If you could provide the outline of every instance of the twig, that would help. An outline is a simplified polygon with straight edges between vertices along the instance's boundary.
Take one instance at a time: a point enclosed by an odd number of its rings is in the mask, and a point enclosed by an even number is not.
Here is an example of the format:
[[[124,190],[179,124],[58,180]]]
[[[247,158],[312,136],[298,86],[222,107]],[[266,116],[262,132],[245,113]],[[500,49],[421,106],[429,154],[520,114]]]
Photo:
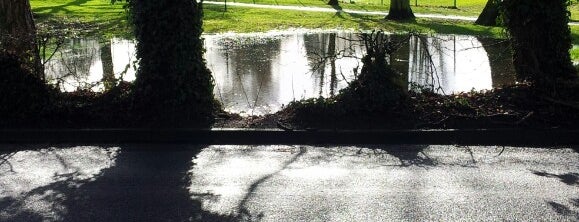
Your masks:
[[[515,121],[515,125],[518,125],[525,121],[527,119],[535,113],[532,111],[530,112],[522,118],[516,122]]]
[[[505,150],[505,146],[502,146],[502,150],[500,152],[496,157],[500,156]]]
[[[294,129],[284,124],[279,121],[276,121],[276,126],[281,129],[285,131],[293,131]]]

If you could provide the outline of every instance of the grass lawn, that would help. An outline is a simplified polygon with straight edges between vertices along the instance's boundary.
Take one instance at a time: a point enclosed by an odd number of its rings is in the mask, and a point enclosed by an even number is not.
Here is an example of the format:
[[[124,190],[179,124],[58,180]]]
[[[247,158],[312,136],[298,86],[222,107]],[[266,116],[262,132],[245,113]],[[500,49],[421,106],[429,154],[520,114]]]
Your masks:
[[[230,7],[225,13],[222,6],[205,4],[204,28],[206,32],[211,33],[232,31],[239,32],[249,32],[264,31],[273,29],[296,28],[336,28],[369,29],[379,28],[391,31],[400,31],[415,30],[423,32],[432,32],[487,35],[497,36],[501,32],[501,28],[491,28],[476,26],[466,22],[458,22],[424,19],[419,19],[415,22],[405,23],[398,23],[386,21],[380,16],[368,16],[343,13],[337,14],[331,13],[287,11],[237,7]],[[129,31],[126,14],[120,3],[111,6],[110,0],[31,0],[32,7],[37,19],[40,23],[47,22],[90,23],[100,33],[106,36],[119,35],[126,35]],[[383,7],[377,0],[363,0],[352,4],[348,3],[342,3],[344,8],[349,8],[361,10],[371,10],[387,11],[389,1],[385,0]],[[257,3],[270,4],[299,5],[328,7],[323,0],[256,0]],[[450,12],[457,12],[448,14],[463,14],[470,11],[462,8],[456,9],[437,7],[421,7],[416,7],[415,11],[427,13],[431,10],[440,10]],[[480,9],[470,9],[479,7],[474,4],[485,0],[471,0],[463,4],[473,12]],[[432,5],[451,0],[419,0],[419,5],[427,4]],[[241,0],[249,3],[253,0]]]
[[[90,35],[102,35],[106,37],[119,36],[130,36],[130,31],[127,18],[126,13],[121,4],[111,5],[110,0],[30,0],[31,6],[37,22],[41,24],[50,24],[50,26],[55,26],[60,29],[84,29],[82,31]]]
[[[230,31],[243,32],[265,31],[273,29],[302,28],[308,28],[333,29],[337,28],[344,29],[360,29],[365,30],[377,28],[392,32],[399,32],[410,31],[482,35],[498,37],[502,34],[502,28],[493,28],[474,25],[469,22],[462,22],[443,20],[418,19],[414,22],[393,22],[383,19],[383,16],[365,15],[361,15],[341,13],[300,12],[237,7],[230,7],[227,12],[223,12],[223,6],[213,5],[205,5],[204,26],[206,32],[213,33]]]
[[[411,0],[412,10],[416,13],[453,15],[472,16],[478,16],[486,4],[486,0],[457,0],[457,8],[453,8],[454,4],[454,0]],[[340,6],[344,9],[367,11],[380,11],[387,12],[390,4],[390,0],[339,0]],[[285,5],[325,7],[330,8],[327,4],[328,0],[227,0],[229,2],[249,3],[273,5]],[[215,0],[222,2],[226,0]]]
[[[228,12],[223,12],[223,7],[205,4],[205,32],[218,32],[231,31],[242,32],[261,31],[294,27],[315,28],[344,28],[363,29],[382,28],[390,31],[395,29],[408,30],[414,29],[448,33],[467,34],[471,29],[473,34],[487,34],[498,35],[499,29],[492,29],[471,25],[465,22],[434,21],[426,19],[419,20],[415,23],[394,23],[384,21],[381,16],[370,16],[352,15],[344,13],[338,14],[315,12],[303,12],[255,9],[236,7],[229,7]],[[101,31],[108,35],[117,35],[128,30],[126,15],[121,2],[111,6],[110,0],[31,0],[33,11],[40,22],[51,21],[68,21],[94,24]],[[486,0],[456,0],[457,9],[452,8],[455,0],[411,0],[414,12],[419,13],[432,13],[454,15],[476,16],[483,10]],[[341,8],[374,11],[388,11],[390,0],[341,0]],[[325,7],[331,7],[326,4],[327,0],[232,0],[228,2],[238,2],[277,5],[291,5]],[[579,20],[579,4],[576,3],[570,7],[573,19],[576,14]],[[435,27],[425,27],[425,25],[435,25]],[[452,28],[453,24],[459,27]],[[419,6],[414,6],[415,2]]]
[[[482,11],[488,0],[410,0],[413,12],[415,13],[430,14],[456,15],[477,17]],[[382,11],[387,12],[390,5],[390,0],[339,0],[340,6],[344,9],[348,9],[366,11]],[[229,2],[260,4],[273,5],[285,5],[325,7],[330,8],[327,4],[328,0],[227,0]],[[569,7],[572,21],[579,21],[579,2],[575,2]],[[223,2],[226,0],[211,0]],[[454,7],[456,1],[456,8]]]

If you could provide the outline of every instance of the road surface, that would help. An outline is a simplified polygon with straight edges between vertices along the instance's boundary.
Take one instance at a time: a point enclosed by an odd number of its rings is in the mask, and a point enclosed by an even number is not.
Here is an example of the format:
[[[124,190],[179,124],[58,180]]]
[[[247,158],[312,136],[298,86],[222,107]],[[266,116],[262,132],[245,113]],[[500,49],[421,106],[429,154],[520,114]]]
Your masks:
[[[575,221],[579,220],[579,153],[573,149],[434,146],[359,146],[337,147],[287,146],[247,146],[129,145],[77,146],[3,145],[2,149],[13,148],[21,151],[0,153],[0,221],[295,221]]]

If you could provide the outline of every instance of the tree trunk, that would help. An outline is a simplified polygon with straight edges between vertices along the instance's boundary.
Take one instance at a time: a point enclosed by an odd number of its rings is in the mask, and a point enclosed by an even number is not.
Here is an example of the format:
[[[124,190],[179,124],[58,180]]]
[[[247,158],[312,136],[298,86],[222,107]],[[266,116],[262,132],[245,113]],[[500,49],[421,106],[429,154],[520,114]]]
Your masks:
[[[504,41],[491,38],[477,37],[477,39],[482,45],[488,56],[489,64],[491,69],[492,83],[493,88],[503,87],[510,84],[516,82],[515,71],[513,67],[511,51],[509,50],[510,46],[509,42]]]
[[[554,92],[557,88],[557,83],[571,80],[577,78],[576,71],[571,62],[569,52],[571,48],[571,35],[568,23],[569,22],[566,0],[553,0],[549,1],[539,0],[506,0],[502,2],[504,10],[504,19],[507,29],[510,33],[513,50],[513,63],[519,79],[531,81],[539,90]]]
[[[488,0],[482,12],[479,16],[478,18],[475,22],[475,24],[486,26],[496,26],[496,21],[499,15],[499,0]]]
[[[408,80],[409,62],[410,50],[410,40],[408,36],[402,35],[392,35],[390,41],[399,47],[397,50],[390,54],[390,66],[401,74],[399,77],[399,82],[403,90],[407,93],[409,85]]]
[[[330,86],[329,84],[330,90],[330,96],[334,96],[335,92],[335,88],[337,87],[336,66],[336,45],[337,37],[336,33],[331,33],[329,37],[328,50],[328,55],[330,55]]]
[[[101,47],[100,56],[103,69],[103,74],[102,81],[104,85],[105,90],[109,90],[113,87],[115,86],[116,81],[114,73],[113,61],[112,59],[111,44],[112,43],[108,42]]]
[[[387,14],[386,19],[395,20],[403,20],[414,19],[415,17],[411,9],[410,4],[410,0],[391,0],[390,2],[390,6],[388,16]]]
[[[166,0],[162,1],[132,0],[129,5],[135,29],[135,36],[138,41],[137,48],[137,56],[140,60],[135,83],[133,111],[138,120],[138,125],[153,126],[186,127],[207,127],[213,120],[213,114],[217,107],[213,94],[213,79],[203,57],[203,43],[200,37],[202,30],[202,5],[196,1],[186,0]]]
[[[29,2],[28,0],[0,0],[0,53],[6,53],[15,55],[23,61],[30,61],[25,66],[39,76],[37,77],[42,78],[43,70],[40,70],[41,64],[36,41],[36,30]]]
[[[327,4],[330,5],[334,6],[338,6],[339,5],[339,1],[337,0],[329,0]]]

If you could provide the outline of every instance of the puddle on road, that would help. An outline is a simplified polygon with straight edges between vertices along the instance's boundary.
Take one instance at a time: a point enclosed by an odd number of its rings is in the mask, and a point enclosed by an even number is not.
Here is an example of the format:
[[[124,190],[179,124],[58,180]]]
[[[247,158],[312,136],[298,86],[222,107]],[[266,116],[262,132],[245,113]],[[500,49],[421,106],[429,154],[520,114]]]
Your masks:
[[[232,112],[258,115],[276,112],[285,104],[295,100],[335,95],[350,82],[361,69],[360,59],[366,50],[360,43],[358,34],[346,32],[315,32],[317,33],[238,34],[204,35],[205,42],[207,66],[213,73],[216,85],[214,91],[215,97],[223,103],[226,110]],[[399,50],[388,58],[391,65],[405,77],[409,91],[415,86],[431,88],[437,92],[447,94],[475,90],[484,90],[514,83],[515,78],[510,61],[510,52],[506,44],[500,40],[482,39],[473,36],[441,35],[408,38],[394,35],[389,37],[393,41],[401,41],[405,42]],[[73,91],[80,88],[98,91],[106,88],[107,82],[115,79],[134,80],[136,66],[135,41],[115,38],[101,45],[97,39],[70,39],[46,66],[47,77],[54,83],[58,82],[63,91]]]

